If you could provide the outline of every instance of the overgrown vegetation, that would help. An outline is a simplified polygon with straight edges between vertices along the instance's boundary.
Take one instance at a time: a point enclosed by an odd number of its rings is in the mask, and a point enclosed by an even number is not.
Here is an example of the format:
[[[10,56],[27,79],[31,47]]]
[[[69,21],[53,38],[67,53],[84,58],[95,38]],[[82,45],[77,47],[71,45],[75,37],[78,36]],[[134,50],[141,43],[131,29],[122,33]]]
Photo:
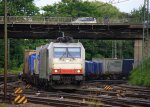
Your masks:
[[[17,75],[21,72],[22,72],[23,65],[19,66],[21,67],[15,67],[17,68],[14,67],[10,69],[8,69],[8,74],[16,74]],[[4,73],[4,69],[2,68],[0,68],[0,74],[3,74]]]
[[[0,107],[6,107],[6,104],[2,104],[4,103],[0,104]]]
[[[142,64],[133,70],[129,78],[129,83],[134,85],[149,86],[150,86],[150,58],[144,62],[142,63],[144,64]]]
[[[131,72],[131,74],[129,78],[129,84],[135,85],[146,86],[150,86],[150,59],[148,59],[145,61]],[[131,13],[133,18],[134,17],[138,17],[139,20],[143,20],[144,8],[142,7],[140,7],[139,10],[133,10]]]

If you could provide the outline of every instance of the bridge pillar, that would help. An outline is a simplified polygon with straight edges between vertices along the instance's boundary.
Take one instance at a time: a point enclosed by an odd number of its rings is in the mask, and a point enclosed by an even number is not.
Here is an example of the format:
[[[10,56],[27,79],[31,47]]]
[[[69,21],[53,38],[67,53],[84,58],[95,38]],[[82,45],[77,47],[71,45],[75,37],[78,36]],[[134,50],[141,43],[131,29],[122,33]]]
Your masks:
[[[144,54],[143,52],[144,56],[145,59],[150,58],[150,37],[147,37],[144,44]]]
[[[141,63],[142,59],[142,40],[135,40],[134,43],[134,67],[135,67]]]
[[[148,52],[148,58],[150,58],[150,37],[148,37],[148,48],[147,46]]]

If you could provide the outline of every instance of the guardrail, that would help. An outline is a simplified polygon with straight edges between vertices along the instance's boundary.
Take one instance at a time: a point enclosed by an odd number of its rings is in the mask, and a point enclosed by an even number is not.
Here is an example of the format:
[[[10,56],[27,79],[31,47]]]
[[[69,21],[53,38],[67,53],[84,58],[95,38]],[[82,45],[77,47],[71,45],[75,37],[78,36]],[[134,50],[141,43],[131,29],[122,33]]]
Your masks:
[[[8,19],[8,23],[12,23],[13,24],[17,23],[20,24],[18,23],[23,24],[21,23],[26,24],[59,24],[64,23],[68,24],[73,22],[72,21],[76,20],[78,18],[66,17],[51,17],[35,16],[8,16],[7,21]],[[97,24],[142,24],[143,21],[137,18],[112,18],[106,19],[99,17],[97,19],[96,17]],[[4,17],[2,16],[0,16],[0,23],[4,23]],[[85,22],[85,23],[89,23],[87,22],[89,21]]]

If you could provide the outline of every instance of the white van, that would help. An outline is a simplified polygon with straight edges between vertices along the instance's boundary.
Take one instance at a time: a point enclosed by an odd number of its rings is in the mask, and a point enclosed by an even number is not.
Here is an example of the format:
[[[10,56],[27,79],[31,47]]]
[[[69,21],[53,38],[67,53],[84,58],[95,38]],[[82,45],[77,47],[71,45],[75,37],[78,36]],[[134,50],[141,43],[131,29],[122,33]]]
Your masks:
[[[97,23],[96,20],[96,18],[90,17],[81,17],[79,18],[78,18],[75,20],[70,23]]]

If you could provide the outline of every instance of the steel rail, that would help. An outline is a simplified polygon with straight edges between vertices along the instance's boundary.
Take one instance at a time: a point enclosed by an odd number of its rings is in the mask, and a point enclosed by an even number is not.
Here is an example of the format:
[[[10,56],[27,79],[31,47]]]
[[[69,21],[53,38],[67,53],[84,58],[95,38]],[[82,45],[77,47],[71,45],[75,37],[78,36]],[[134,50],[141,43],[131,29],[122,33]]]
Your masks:
[[[46,97],[50,98],[53,97],[61,97],[61,96],[65,98],[63,99],[69,99],[76,100],[74,99],[78,100],[76,99],[83,101],[81,100],[85,99],[85,101],[91,101],[100,102],[116,106],[116,105],[127,106],[131,106],[135,105],[146,106],[150,105],[150,102],[148,100],[138,99],[134,100],[134,98],[130,99],[132,98],[125,99],[127,98],[121,98],[121,97],[119,98],[114,96],[110,96],[102,95],[96,96],[92,94],[91,93],[86,95],[82,93],[83,94],[79,93],[78,94],[76,93],[77,94],[71,93],[64,93],[48,92],[37,92],[40,93],[37,97],[45,98]],[[31,91],[30,91],[28,92],[24,92],[24,94],[29,95],[33,95],[36,93]]]

